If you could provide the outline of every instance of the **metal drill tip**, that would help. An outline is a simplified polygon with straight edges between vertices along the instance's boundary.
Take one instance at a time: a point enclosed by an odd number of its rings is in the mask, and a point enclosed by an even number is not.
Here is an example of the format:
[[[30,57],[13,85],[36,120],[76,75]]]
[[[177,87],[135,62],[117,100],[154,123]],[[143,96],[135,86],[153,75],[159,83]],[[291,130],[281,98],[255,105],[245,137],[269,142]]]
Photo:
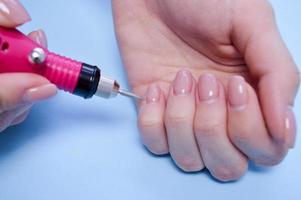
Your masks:
[[[118,93],[124,96],[134,98],[138,100],[144,100],[144,98],[135,94],[131,92],[126,91],[121,89],[120,88],[118,92],[120,92]]]

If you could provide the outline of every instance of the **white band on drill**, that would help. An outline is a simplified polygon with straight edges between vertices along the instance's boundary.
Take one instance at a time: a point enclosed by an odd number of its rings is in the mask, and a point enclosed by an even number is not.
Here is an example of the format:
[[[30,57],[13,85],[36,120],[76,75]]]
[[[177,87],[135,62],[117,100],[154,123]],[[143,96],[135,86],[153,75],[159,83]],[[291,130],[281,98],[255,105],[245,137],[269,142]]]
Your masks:
[[[102,76],[101,75],[97,90],[95,94],[97,96],[105,98],[111,98],[117,96],[119,89],[119,85],[115,80]]]

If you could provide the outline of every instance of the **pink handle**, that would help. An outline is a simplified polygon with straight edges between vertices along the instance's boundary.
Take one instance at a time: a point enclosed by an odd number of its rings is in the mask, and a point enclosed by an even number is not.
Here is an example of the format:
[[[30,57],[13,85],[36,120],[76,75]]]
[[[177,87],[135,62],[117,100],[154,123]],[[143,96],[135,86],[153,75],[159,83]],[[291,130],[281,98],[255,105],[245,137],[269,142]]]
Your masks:
[[[73,93],[76,87],[79,77],[82,66],[82,63],[58,55],[50,52],[46,49],[41,46],[30,39],[22,33],[15,29],[8,29],[0,27],[0,73],[22,72],[39,74],[43,76],[56,85],[61,89]],[[40,65],[35,64],[30,61],[29,56],[34,48],[40,48],[44,50],[46,56],[46,60]]]

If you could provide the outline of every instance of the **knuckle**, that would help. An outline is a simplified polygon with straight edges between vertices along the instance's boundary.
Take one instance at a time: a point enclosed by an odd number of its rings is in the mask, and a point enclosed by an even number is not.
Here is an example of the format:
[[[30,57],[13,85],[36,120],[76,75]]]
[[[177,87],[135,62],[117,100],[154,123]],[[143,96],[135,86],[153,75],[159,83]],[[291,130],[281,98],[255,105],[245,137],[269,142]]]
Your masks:
[[[299,70],[297,66],[296,66],[292,69],[287,70],[289,71],[281,72],[283,71],[279,72],[275,72],[279,77],[285,80],[289,79],[290,81],[285,84],[287,84],[291,87],[294,88],[298,88],[300,84],[300,75],[301,75]]]
[[[192,120],[192,116],[185,114],[178,113],[176,114],[170,114],[165,116],[165,122],[167,123],[174,124],[178,124],[191,123]]]
[[[187,156],[186,156],[177,160],[176,163],[179,168],[185,172],[189,173],[190,172],[194,172],[201,171],[204,167],[201,161],[197,159]]]
[[[155,127],[162,124],[163,123],[162,119],[158,118],[159,117],[155,118],[152,118],[148,116],[142,115],[138,118],[138,125],[141,127]]]
[[[300,72],[297,68],[295,72],[293,72],[293,75],[291,81],[297,86],[299,86],[300,82]]]
[[[247,169],[247,163],[242,163],[238,165],[228,166],[223,166],[221,165],[216,168],[212,171],[212,175],[218,180],[224,182],[235,181],[242,177],[245,173]]]
[[[194,127],[194,131],[196,136],[205,137],[211,137],[217,134],[226,128],[221,124],[217,123],[205,123],[199,124],[201,123],[195,123]]]
[[[269,166],[273,166],[277,165],[282,162],[282,161],[285,157],[287,153],[287,149],[286,151],[283,150],[281,151],[276,152],[278,153],[274,153],[266,155],[262,155],[257,158],[253,159],[252,160],[255,165],[260,166],[268,167]]]
[[[248,133],[246,132],[240,131],[242,132],[238,131],[229,131],[229,137],[230,139],[233,143],[243,145],[250,140],[250,137]]]

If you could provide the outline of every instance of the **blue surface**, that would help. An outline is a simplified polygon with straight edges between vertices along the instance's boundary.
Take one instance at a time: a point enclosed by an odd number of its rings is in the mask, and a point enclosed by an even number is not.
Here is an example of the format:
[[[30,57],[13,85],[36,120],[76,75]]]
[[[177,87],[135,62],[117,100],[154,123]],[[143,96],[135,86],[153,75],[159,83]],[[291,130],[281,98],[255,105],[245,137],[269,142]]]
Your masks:
[[[301,199],[300,183],[301,173],[301,144],[300,140],[282,164],[270,169],[261,169],[251,166],[247,174],[239,182],[224,184],[214,181],[207,173],[186,174],[181,172],[174,167],[169,157],[156,157],[149,154],[140,143],[136,126],[136,113],[132,102],[125,98],[119,98],[109,101],[95,98],[87,101],[61,92],[56,98],[37,104],[26,123],[10,129],[0,135],[0,200],[50,200],[137,199],[149,200],[206,199]],[[110,0],[57,0],[45,1],[22,0],[25,6],[31,13],[33,21],[22,28],[26,32],[40,27],[46,30],[49,38],[50,49],[64,55],[83,60],[103,66],[104,73],[113,77],[118,77],[122,84],[127,84],[120,59],[114,34],[110,4]],[[279,25],[283,36],[298,65],[301,66],[301,32],[300,15],[301,2],[296,0],[273,0]],[[299,92],[296,109],[298,118],[298,124],[301,128],[301,97]]]

